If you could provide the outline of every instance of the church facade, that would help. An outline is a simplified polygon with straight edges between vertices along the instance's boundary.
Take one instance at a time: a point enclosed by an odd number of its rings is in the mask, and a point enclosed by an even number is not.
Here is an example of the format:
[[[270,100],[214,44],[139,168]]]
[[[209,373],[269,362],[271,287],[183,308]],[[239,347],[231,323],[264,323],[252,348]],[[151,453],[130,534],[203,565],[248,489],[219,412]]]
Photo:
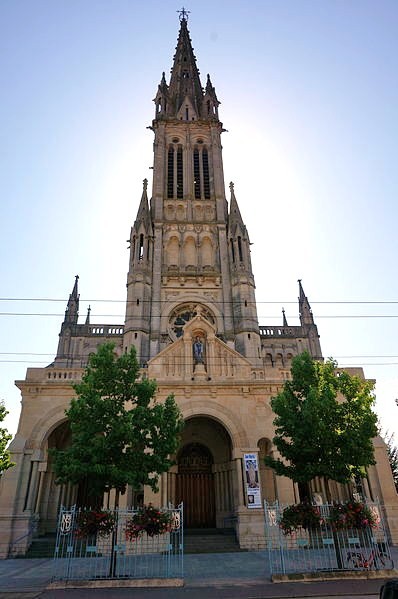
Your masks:
[[[119,354],[135,346],[143,375],[156,379],[158,402],[173,393],[186,421],[175,465],[161,477],[159,493],[129,489],[120,502],[128,507],[144,501],[160,505],[184,501],[185,527],[234,527],[241,547],[256,549],[264,547],[262,501],[299,502],[301,490],[287,478],[277,476],[264,465],[264,456],[276,453],[272,443],[274,432],[270,401],[289,376],[292,358],[306,349],[315,359],[322,359],[319,336],[308,299],[299,280],[299,326],[289,326],[283,313],[280,326],[259,325],[248,235],[231,182],[227,199],[224,182],[221,137],[224,128],[219,118],[219,102],[209,75],[203,88],[188,31],[186,12],[181,13],[178,40],[169,83],[163,75],[155,97],[153,182],[150,200],[148,196],[148,183],[145,179],[137,216],[131,229],[125,321],[121,325],[92,324],[89,312],[84,323],[79,323],[79,299],[78,276],[71,292],[61,328],[56,358],[47,368],[28,368],[25,379],[16,382],[22,396],[22,410],[17,434],[10,446],[15,467],[7,471],[0,480],[0,504],[1,556],[6,558],[16,541],[28,546],[33,535],[54,531],[59,506],[78,502],[79,489],[71,486],[56,486],[48,449],[65,447],[71,440],[65,413],[73,393],[71,384],[80,380],[89,355],[104,341],[113,341]],[[398,503],[384,444],[380,438],[374,440],[377,465],[370,467],[362,489],[368,498],[381,500],[393,542],[398,542]],[[336,499],[349,498],[352,488],[335,484],[332,490]],[[326,497],[322,479],[312,481],[311,492]],[[349,369],[362,377],[361,369]]]

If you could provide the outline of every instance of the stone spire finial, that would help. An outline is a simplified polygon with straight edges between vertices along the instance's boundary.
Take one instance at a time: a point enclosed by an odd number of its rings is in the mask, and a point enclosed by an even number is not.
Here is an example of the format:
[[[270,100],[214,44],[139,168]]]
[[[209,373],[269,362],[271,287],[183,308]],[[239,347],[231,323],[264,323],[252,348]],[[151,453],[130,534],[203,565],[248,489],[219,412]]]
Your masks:
[[[177,10],[176,12],[179,13],[179,19],[181,23],[183,20],[187,22],[188,20],[188,16],[190,13],[190,11],[187,11],[183,6],[181,10]]]
[[[88,325],[90,324],[90,320],[91,306],[89,305],[87,312],[87,314],[85,324]]]
[[[288,326],[287,320],[285,314],[285,310],[282,306],[283,323],[283,327]]]
[[[148,184],[148,180],[146,177],[143,181],[143,191],[146,192],[147,190]]]

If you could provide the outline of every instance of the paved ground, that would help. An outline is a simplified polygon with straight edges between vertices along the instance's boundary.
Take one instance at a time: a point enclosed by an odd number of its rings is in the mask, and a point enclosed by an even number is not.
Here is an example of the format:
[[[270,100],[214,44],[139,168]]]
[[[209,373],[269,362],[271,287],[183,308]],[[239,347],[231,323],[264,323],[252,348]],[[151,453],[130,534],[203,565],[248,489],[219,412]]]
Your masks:
[[[344,580],[319,582],[271,583],[267,568],[266,552],[248,552],[246,553],[207,554],[186,555],[184,559],[185,584],[184,588],[164,589],[87,589],[45,590],[52,577],[53,563],[51,559],[13,559],[0,561],[0,599],[102,599],[154,599],[204,599],[280,599],[284,598],[319,599],[337,598],[346,599],[377,599],[384,580]],[[394,561],[398,564],[398,549],[394,547]]]

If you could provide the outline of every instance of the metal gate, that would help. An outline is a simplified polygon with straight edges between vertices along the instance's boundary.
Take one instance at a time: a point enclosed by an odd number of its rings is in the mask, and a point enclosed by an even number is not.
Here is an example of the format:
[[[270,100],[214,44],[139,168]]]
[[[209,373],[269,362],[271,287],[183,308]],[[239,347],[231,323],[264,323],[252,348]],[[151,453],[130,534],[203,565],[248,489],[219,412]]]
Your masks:
[[[127,532],[130,523],[139,510],[84,510],[75,508],[67,509],[62,506],[59,514],[54,561],[54,569],[53,580],[84,580],[121,578],[126,579],[171,578],[183,578],[183,504],[176,507],[170,507],[159,510],[159,514],[169,514],[170,525],[164,534],[153,534],[142,531],[133,540],[129,540]],[[81,520],[87,513],[89,516],[86,534],[82,534]],[[92,532],[94,526],[97,532]],[[100,524],[96,525],[97,520]]]
[[[348,528],[344,530],[337,530],[329,518],[332,504],[324,504],[316,507],[323,523],[315,529],[301,527],[288,534],[284,534],[281,528],[280,523],[285,506],[276,502],[272,504],[264,502],[265,522],[265,533],[271,574],[283,574],[297,572],[303,573],[307,572],[345,570],[377,570],[390,569],[394,567],[380,506],[378,502],[365,502],[366,507],[370,509],[375,517],[375,524],[373,528],[369,526],[362,528]]]

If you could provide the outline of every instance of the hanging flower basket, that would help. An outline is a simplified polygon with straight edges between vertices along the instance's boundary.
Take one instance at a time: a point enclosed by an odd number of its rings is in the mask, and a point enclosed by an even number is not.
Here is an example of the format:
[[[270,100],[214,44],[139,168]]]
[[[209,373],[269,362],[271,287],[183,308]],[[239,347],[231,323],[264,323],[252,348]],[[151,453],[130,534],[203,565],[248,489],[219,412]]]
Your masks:
[[[331,506],[328,519],[330,524],[334,530],[359,529],[374,528],[378,525],[378,515],[363,503],[354,501],[350,501],[345,503]]]
[[[300,529],[311,530],[319,529],[323,526],[329,526],[333,530],[365,529],[377,527],[379,519],[377,513],[369,508],[364,503],[353,501],[335,504],[329,506],[329,511],[321,515],[320,507],[307,503],[302,503],[289,506],[284,509],[280,520],[279,525],[285,535],[290,534]]]
[[[299,503],[301,504],[292,505],[285,508],[279,523],[279,525],[285,535],[290,534],[301,528],[306,529],[315,529],[320,528],[322,521],[319,507],[313,505],[308,503]]]
[[[143,536],[144,533],[151,537],[164,534],[172,530],[173,520],[172,514],[160,510],[149,504],[148,506],[144,506],[137,511],[126,523],[125,534],[128,541],[133,541]]]
[[[115,518],[112,512],[100,510],[86,510],[78,513],[76,521],[75,536],[81,539],[96,535],[100,537],[104,537],[110,534],[113,530],[115,526]]]

